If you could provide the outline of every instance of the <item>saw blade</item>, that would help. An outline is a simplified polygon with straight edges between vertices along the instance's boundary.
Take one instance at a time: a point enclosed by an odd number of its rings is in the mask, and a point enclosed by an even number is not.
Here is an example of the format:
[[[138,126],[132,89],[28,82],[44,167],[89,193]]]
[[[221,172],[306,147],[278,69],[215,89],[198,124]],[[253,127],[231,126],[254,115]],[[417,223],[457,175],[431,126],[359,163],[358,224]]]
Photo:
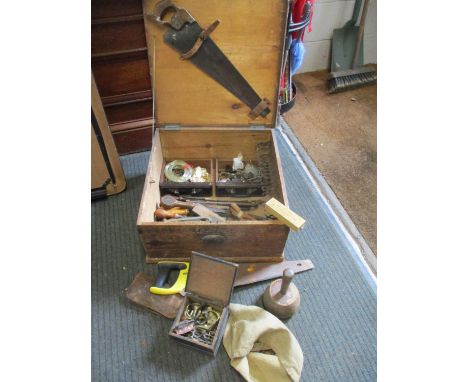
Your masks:
[[[284,261],[280,263],[240,263],[234,285],[236,287],[281,277],[285,269],[290,268],[296,273],[298,273],[315,268],[311,260],[307,259],[308,260],[296,260]]]
[[[193,64],[228,90],[252,110],[263,101],[261,98],[214,42],[209,36],[201,45],[196,53],[190,59]],[[169,28],[164,34],[164,41],[182,54],[187,52],[194,46],[203,30],[196,21],[191,23],[187,23],[182,26],[180,30]],[[265,117],[271,111],[268,107],[262,110],[259,115]]]

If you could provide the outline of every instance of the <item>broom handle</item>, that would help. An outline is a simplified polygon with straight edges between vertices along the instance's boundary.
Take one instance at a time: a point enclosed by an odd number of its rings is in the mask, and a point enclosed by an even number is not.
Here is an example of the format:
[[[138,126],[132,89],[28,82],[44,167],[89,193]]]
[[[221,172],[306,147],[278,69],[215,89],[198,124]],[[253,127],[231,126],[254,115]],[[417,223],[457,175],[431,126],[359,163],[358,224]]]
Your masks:
[[[355,27],[358,20],[361,8],[362,2],[362,0],[355,0],[355,5],[354,5],[352,18],[345,24],[345,27]]]
[[[364,4],[363,8],[359,27],[356,39],[355,49],[352,64],[351,69],[356,69],[357,64],[360,50],[361,48],[363,37],[365,24],[367,13],[369,2],[369,0],[364,0]]]

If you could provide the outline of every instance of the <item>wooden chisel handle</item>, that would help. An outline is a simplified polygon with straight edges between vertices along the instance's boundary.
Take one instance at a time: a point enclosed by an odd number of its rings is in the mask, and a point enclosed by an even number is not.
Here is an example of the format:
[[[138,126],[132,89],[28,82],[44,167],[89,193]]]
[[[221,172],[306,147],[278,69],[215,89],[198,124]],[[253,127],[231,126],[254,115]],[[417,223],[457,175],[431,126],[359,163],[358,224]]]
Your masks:
[[[161,206],[168,208],[177,207],[179,207],[191,209],[195,206],[195,203],[187,202],[178,200],[178,199],[171,195],[165,195],[161,197],[161,201],[160,202]]]

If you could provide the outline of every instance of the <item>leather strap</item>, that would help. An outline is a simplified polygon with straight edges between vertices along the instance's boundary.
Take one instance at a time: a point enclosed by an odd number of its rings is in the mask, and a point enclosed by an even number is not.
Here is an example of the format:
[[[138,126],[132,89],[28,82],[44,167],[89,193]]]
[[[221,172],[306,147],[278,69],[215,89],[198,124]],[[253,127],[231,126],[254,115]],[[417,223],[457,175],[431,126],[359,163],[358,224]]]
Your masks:
[[[188,51],[184,53],[179,57],[184,60],[189,59],[198,51],[202,44],[216,28],[219,25],[220,21],[216,20],[208,27],[203,30],[200,34],[198,38],[192,48]]]
[[[254,119],[265,112],[265,115],[263,116],[267,115],[270,110],[269,109],[270,102],[265,98],[261,101],[250,111],[249,116],[252,119]]]

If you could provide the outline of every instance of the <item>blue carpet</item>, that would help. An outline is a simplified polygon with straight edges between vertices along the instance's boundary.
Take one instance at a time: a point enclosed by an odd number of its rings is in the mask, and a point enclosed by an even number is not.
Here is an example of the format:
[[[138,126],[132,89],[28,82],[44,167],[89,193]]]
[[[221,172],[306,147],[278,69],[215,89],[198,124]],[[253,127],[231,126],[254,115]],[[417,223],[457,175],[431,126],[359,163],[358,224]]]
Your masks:
[[[169,340],[167,334],[172,322],[128,303],[123,292],[139,271],[154,272],[154,266],[145,264],[144,255],[136,229],[136,220],[149,154],[145,152],[121,157],[127,180],[127,189],[124,193],[92,204],[92,376],[94,381],[240,381],[244,380],[229,366],[229,360],[222,346],[215,359],[183,347]],[[357,255],[313,184],[305,175],[298,161],[280,133],[276,133],[281,157],[290,207],[308,220],[303,231],[289,235],[285,253],[287,259],[311,259],[315,266],[314,270],[298,275],[294,281],[301,293],[300,311],[288,321],[287,325],[297,338],[304,352],[304,366],[301,381],[376,381],[376,286],[358,259]],[[265,282],[256,285],[236,288],[232,302],[260,305],[259,298],[269,282]]]

